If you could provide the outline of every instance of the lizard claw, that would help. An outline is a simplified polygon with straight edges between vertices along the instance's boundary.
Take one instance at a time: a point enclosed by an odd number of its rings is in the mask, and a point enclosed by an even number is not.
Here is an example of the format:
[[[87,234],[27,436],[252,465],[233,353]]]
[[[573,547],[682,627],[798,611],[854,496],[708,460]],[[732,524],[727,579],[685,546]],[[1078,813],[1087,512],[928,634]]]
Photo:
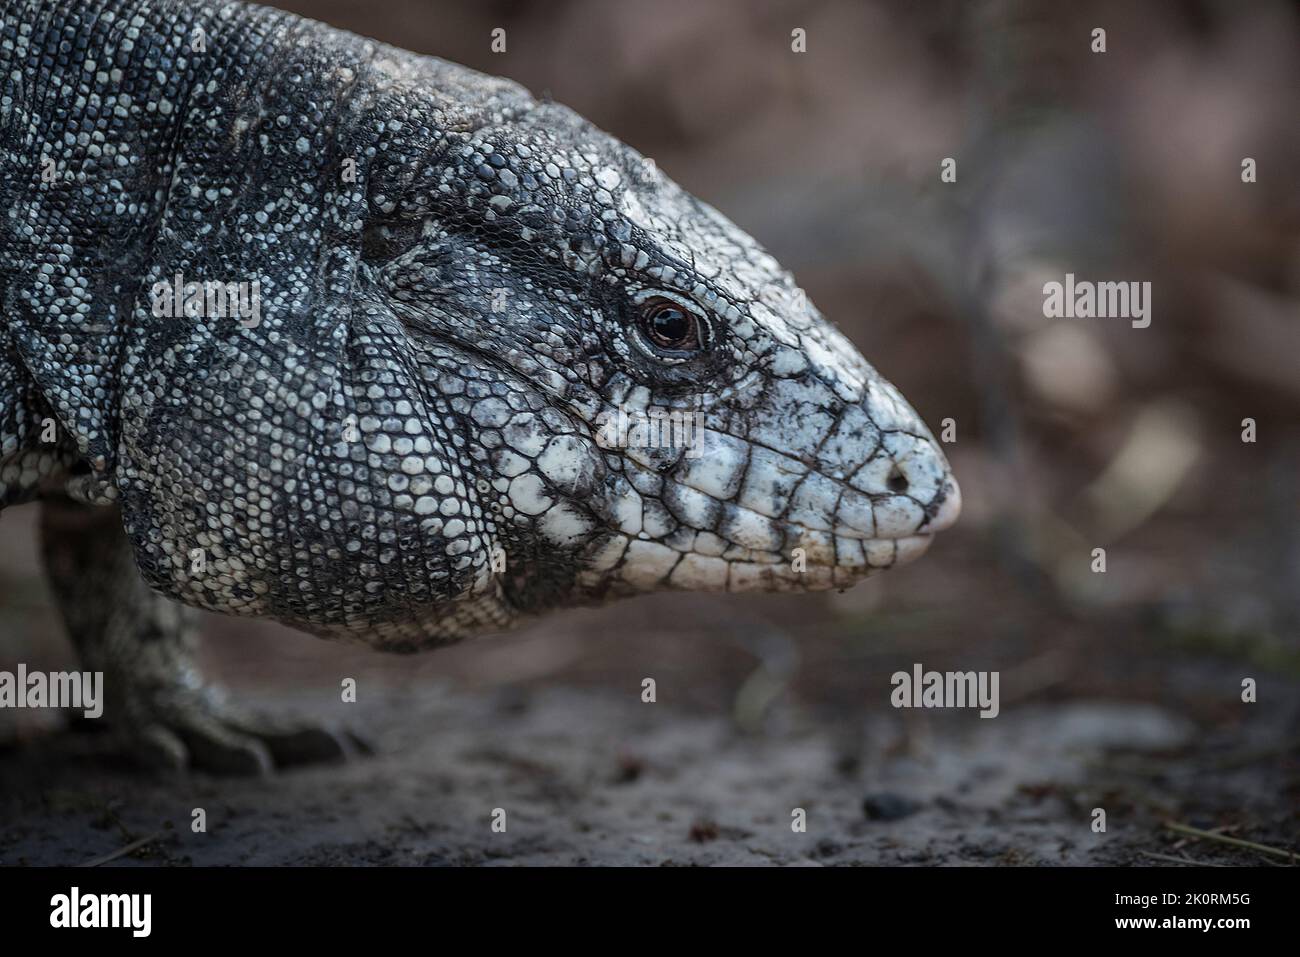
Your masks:
[[[269,718],[255,717],[235,722],[238,730],[260,742],[268,749],[277,767],[344,760],[357,754],[370,754],[374,751],[365,740],[350,731],[312,725],[288,723]]]
[[[197,717],[173,725],[155,724],[147,726],[137,733],[134,751],[137,758],[147,766],[172,770],[199,769],[221,774],[244,775],[260,775],[270,773],[274,766],[270,750],[256,738],[234,732],[218,721]]]
[[[308,764],[339,762],[357,754],[368,754],[373,752],[366,742],[351,732],[306,724],[293,723],[262,716],[246,715],[206,700],[201,706],[168,708],[165,715],[154,714],[150,722],[137,726],[132,735],[132,752],[146,766],[174,770],[196,769],[224,775],[266,775],[279,768]]]

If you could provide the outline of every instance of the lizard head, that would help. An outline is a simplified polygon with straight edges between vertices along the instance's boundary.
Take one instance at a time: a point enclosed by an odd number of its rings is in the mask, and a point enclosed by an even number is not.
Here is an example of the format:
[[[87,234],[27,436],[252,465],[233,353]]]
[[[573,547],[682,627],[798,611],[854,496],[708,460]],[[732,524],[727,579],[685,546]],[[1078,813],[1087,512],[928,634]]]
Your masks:
[[[467,132],[418,178],[378,197],[391,213],[368,232],[367,247],[385,300],[412,333],[428,380],[442,396],[463,433],[490,539],[501,548],[499,574],[512,604],[529,609],[665,588],[701,590],[793,590],[841,587],[924,553],[933,534],[954,523],[960,508],[960,493],[942,451],[916,412],[812,304],[773,257],[724,216],[675,185],[639,154],[557,104],[535,105],[504,123]]]
[[[915,412],[804,297],[787,272],[746,233],[671,182],[640,155],[562,106],[539,102],[515,84],[334,33],[287,51],[293,66],[260,78],[256,97],[230,98],[208,83],[190,105],[176,162],[222,188],[174,187],[162,212],[142,287],[165,292],[185,280],[257,278],[262,306],[254,323],[167,318],[140,299],[124,351],[115,480],[139,568],[151,587],[187,603],[233,614],[274,618],[302,629],[405,651],[508,626],[519,614],[664,588],[728,590],[837,588],[916,556],[958,515],[959,494],[942,452]]]

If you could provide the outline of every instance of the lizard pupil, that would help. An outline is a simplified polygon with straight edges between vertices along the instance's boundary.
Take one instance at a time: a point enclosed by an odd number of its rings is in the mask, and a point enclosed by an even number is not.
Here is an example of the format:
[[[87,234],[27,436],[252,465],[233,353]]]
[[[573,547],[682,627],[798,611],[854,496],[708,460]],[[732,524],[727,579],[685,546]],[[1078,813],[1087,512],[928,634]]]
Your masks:
[[[645,305],[642,317],[642,329],[647,339],[655,346],[669,350],[696,350],[700,348],[700,338],[695,317],[680,305],[667,300],[652,300]]]

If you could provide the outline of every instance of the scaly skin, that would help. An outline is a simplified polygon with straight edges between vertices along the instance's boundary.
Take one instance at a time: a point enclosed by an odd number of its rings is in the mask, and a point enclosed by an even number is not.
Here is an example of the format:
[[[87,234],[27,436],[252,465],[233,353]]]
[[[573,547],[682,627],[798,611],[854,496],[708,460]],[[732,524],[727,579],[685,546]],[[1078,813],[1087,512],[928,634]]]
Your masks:
[[[64,556],[90,541],[112,579],[85,608],[69,612],[82,562],[49,562],[74,641],[113,676],[120,721],[167,763],[250,770],[293,756],[281,733],[238,718],[206,693],[160,601],[279,621],[307,631],[406,652],[509,626],[522,615],[666,588],[722,590],[839,588],[919,554],[959,512],[959,490],[934,439],[909,405],[804,298],[790,277],[751,237],[565,107],[536,100],[515,84],[363,39],[285,13],[237,3],[154,0],[4,0],[0,5],[0,132],[5,217],[0,242],[5,311],[0,336],[0,506],[45,498],[47,553]],[[260,323],[224,316],[157,316],[155,284],[182,280],[260,283]],[[655,409],[687,414],[703,426],[695,447],[630,447],[610,439],[609,421]],[[300,757],[331,753],[330,737],[308,738]]]

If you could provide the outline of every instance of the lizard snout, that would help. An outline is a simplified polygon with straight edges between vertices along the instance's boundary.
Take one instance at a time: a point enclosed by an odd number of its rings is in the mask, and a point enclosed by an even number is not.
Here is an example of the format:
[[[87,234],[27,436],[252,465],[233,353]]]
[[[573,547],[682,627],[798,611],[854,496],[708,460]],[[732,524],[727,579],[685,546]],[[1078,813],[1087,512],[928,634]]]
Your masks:
[[[954,478],[950,474],[946,485],[947,493],[937,506],[933,508],[928,520],[919,531],[927,534],[946,530],[954,525],[960,515],[962,502],[960,487]]]

